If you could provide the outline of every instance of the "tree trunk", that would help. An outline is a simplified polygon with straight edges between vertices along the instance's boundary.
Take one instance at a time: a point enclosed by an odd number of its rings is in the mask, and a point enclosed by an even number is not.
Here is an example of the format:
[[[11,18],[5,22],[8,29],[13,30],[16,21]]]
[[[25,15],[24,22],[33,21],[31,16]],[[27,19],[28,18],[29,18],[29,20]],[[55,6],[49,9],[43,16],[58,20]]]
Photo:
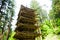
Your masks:
[[[8,40],[10,32],[10,26],[8,24],[8,30],[6,38],[7,37],[6,39]]]

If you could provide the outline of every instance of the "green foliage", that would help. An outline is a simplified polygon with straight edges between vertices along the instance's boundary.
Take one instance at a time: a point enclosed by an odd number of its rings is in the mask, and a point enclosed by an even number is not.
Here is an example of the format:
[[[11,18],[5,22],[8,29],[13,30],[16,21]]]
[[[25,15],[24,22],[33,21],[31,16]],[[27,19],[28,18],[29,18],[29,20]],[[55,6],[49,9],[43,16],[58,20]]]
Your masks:
[[[53,13],[51,13],[55,16],[52,16],[56,19],[53,20],[57,20],[54,22],[57,22],[60,17],[60,0],[52,0],[52,9]],[[58,23],[55,24],[58,25]]]
[[[59,26],[60,26],[60,18],[57,18],[56,21],[56,25]]]
[[[45,38],[47,35],[55,33],[54,32],[52,22],[53,21],[49,21],[47,20],[42,24],[41,29],[42,33],[42,37]]]
[[[12,32],[10,38],[9,36],[9,40],[15,40],[17,39],[13,38],[16,33],[14,32]]]
[[[57,35],[60,35],[60,0],[52,0],[52,10],[50,10],[50,15],[49,13],[50,19],[50,20],[54,20],[52,22],[54,32],[53,33]],[[59,38],[59,40],[60,40],[60,39]]]
[[[50,19],[54,19],[54,11],[52,10],[50,10],[49,15]]]
[[[10,31],[12,30],[11,27],[12,24],[11,23],[13,18],[12,18],[14,15],[14,0],[0,0],[1,2],[0,7],[1,5],[0,10],[0,28],[4,30],[0,30],[3,32],[4,36],[3,40],[4,38],[4,40],[8,39],[8,36],[6,36],[10,34],[5,35],[6,30],[9,31],[8,26],[6,25],[9,25],[9,27],[11,30]],[[9,32],[9,33],[10,33],[11,32]]]
[[[54,29],[54,33],[58,35],[60,35],[60,26],[55,28]]]

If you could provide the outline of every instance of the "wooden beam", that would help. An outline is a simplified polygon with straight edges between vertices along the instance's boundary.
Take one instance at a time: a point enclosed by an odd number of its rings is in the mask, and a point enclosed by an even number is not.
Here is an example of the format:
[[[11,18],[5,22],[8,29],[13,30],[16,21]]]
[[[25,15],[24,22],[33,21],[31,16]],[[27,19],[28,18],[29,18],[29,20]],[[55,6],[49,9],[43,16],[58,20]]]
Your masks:
[[[16,32],[15,36],[14,37],[18,39],[19,38],[34,38],[40,35],[41,34],[36,33],[32,33],[26,32]]]
[[[18,22],[17,27],[22,28],[33,29],[35,30],[39,28],[39,27],[31,24],[27,24],[19,23]]]

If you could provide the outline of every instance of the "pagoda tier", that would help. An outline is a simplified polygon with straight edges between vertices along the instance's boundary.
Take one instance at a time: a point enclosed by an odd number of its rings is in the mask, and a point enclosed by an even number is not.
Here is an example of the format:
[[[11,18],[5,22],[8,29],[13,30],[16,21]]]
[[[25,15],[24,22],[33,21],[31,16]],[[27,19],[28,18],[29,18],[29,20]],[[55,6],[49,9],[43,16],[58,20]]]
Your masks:
[[[39,28],[40,27],[34,26],[36,25],[28,24],[18,23],[17,26],[16,30],[19,30],[24,29],[29,31],[30,30],[34,31],[35,30]]]
[[[34,10],[23,6],[22,4],[21,7],[20,11],[18,15],[18,19],[21,17],[19,16],[23,16],[28,18],[35,19],[35,14]]]
[[[31,24],[35,24],[36,22],[36,20],[34,19],[30,19],[26,17],[20,16],[19,20],[16,22],[24,23]]]
[[[32,11],[30,15],[30,12],[28,15],[27,12],[25,12],[22,10],[23,11],[19,13],[22,13],[18,15],[18,19],[20,16],[20,15],[28,18],[33,19],[35,18],[35,15],[31,15],[33,14]]]
[[[21,38],[18,40],[36,40],[34,39],[27,39],[23,38],[25,39]]]
[[[34,39],[36,37],[40,35],[41,34],[36,33],[26,32],[17,32],[14,37],[18,39],[22,38],[25,39]]]

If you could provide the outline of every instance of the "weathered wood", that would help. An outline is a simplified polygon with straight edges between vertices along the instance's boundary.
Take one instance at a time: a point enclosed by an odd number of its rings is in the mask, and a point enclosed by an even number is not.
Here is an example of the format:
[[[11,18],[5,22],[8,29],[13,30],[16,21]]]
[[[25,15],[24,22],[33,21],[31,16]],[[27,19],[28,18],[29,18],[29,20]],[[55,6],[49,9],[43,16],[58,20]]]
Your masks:
[[[21,5],[21,8],[18,15],[18,18],[21,16],[27,17],[33,19],[35,17],[35,13],[33,12],[36,12],[32,9],[25,7]]]
[[[31,19],[21,16],[20,16],[19,20],[16,22],[24,23],[31,24],[35,24],[36,22],[36,20]]]
[[[35,17],[34,19],[27,18],[29,17],[20,16],[17,20],[22,20],[20,19],[25,20],[26,20],[29,21],[27,20],[31,21],[36,22],[36,21]]]
[[[40,36],[40,33],[34,31],[37,30],[39,27],[35,25],[37,21],[36,22],[35,16],[36,16],[34,12],[36,12],[34,10],[23,6],[21,6],[20,13],[19,11],[17,22],[16,24],[17,26],[15,30],[16,34],[15,34],[14,38],[21,40],[35,40],[35,36],[36,37]]]
[[[17,32],[14,37],[17,38],[28,38],[26,39],[30,38],[34,38],[40,35],[41,34],[36,33],[33,33],[29,32],[31,33],[27,32]]]
[[[33,17],[37,16],[33,13],[35,12],[29,12],[29,13],[24,10],[20,11],[20,12],[18,16],[19,18],[21,13],[21,16],[27,15]]]
[[[21,9],[19,10],[26,10],[26,12],[34,12],[36,11],[32,9],[24,6],[22,5],[21,4]]]
[[[17,26],[18,27],[22,28],[33,29],[35,30],[39,28],[40,27],[30,24],[18,23]]]
[[[35,19],[35,17],[23,14],[20,14],[20,16],[18,18],[21,16],[23,16],[31,19]]]
[[[29,38],[25,39],[27,38],[20,38],[16,40],[34,40],[36,39]]]
[[[18,40],[36,40],[34,39],[26,39],[21,38],[21,39]]]
[[[34,29],[23,28],[17,27],[15,30],[15,32],[18,31],[22,32],[23,31],[28,32],[26,31],[30,32],[34,32]]]
[[[34,39],[30,38],[29,39],[27,38],[28,39],[24,38],[20,38],[15,40],[35,40],[35,37]]]

